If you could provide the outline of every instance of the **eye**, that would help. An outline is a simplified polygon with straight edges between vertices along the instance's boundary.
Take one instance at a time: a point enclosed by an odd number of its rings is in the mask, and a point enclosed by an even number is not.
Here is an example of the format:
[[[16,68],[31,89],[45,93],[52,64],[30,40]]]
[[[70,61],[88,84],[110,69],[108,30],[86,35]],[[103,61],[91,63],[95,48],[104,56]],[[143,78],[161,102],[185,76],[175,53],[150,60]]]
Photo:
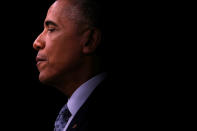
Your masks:
[[[50,32],[54,32],[55,30],[55,28],[48,28],[49,33]]]

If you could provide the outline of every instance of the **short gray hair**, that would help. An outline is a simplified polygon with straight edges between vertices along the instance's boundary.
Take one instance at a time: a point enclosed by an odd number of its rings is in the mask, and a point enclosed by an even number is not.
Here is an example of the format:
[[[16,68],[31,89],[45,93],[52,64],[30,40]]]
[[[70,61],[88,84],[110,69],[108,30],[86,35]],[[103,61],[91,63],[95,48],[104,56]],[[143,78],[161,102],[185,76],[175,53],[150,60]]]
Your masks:
[[[76,22],[85,23],[92,26],[100,28],[101,23],[102,19],[101,21],[102,12],[101,7],[101,1],[103,0],[69,0],[70,4],[71,2],[72,7],[69,9],[70,13],[71,14],[68,14],[70,18],[76,20]]]

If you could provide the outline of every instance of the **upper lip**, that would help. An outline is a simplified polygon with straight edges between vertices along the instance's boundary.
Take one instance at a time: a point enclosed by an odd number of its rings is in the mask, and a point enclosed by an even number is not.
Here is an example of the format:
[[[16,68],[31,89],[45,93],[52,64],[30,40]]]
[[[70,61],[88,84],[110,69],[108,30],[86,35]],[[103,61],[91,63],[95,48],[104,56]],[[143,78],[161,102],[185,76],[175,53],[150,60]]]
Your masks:
[[[37,56],[36,58],[36,62],[41,61],[46,61],[46,58],[41,56]]]

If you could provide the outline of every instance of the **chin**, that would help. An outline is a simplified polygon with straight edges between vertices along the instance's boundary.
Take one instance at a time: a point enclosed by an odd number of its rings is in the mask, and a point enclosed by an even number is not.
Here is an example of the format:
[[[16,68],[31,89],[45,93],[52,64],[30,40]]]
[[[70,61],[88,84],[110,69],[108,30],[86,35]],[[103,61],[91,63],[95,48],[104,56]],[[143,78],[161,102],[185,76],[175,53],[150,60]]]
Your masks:
[[[39,76],[39,81],[44,84],[49,85],[50,85],[51,81],[50,83],[51,79],[51,78],[47,75],[43,73],[40,73]]]
[[[39,75],[39,81],[44,84],[46,84],[48,83],[47,80],[48,82],[47,78],[46,78],[41,75]]]
[[[52,73],[47,73],[41,72],[39,75],[39,81],[44,84],[46,85],[55,86],[57,83],[57,76],[50,74]]]

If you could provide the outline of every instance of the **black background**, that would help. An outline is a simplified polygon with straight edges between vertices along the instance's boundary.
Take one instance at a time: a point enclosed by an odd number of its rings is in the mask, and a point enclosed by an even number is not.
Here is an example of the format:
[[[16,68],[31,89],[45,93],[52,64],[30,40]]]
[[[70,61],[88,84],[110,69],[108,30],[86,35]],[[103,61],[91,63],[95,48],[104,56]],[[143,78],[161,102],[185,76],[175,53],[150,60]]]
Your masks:
[[[116,92],[119,99],[124,101],[125,106],[130,106],[130,100],[136,96],[135,100],[143,103],[149,113],[157,104],[157,108],[156,112],[163,111],[166,106],[160,107],[161,102],[164,106],[166,101],[174,90],[169,83],[173,80],[173,73],[169,76],[170,67],[173,68],[172,64],[174,59],[169,56],[176,45],[172,44],[171,36],[173,35],[173,30],[169,32],[170,25],[165,13],[160,9],[164,7],[159,2],[157,7],[153,6],[152,3],[126,3],[122,3],[113,1],[115,2],[108,3],[108,12],[106,16],[107,27],[110,34],[108,40],[110,44],[106,47],[108,55],[108,63],[111,71],[117,78],[117,82],[121,83],[120,92]],[[19,1],[5,2],[1,3],[1,17],[1,82],[1,99],[2,103],[1,110],[3,123],[2,128],[6,128],[24,131],[40,131],[38,130],[47,131],[52,129],[55,120],[60,108],[65,103],[66,98],[58,91],[55,88],[43,85],[38,80],[38,76],[39,72],[36,68],[35,58],[37,53],[32,47],[33,42],[42,30],[43,28],[43,24],[48,8],[53,2],[53,0],[35,0],[31,1]],[[167,97],[163,97],[166,91],[169,93]],[[172,63],[168,64],[169,59]]]
[[[39,72],[36,67],[36,63],[35,58],[37,53],[32,47],[34,41],[39,34],[43,29],[43,22],[45,18],[47,11],[49,7],[54,1],[43,1],[35,0],[33,1],[19,1],[5,2],[1,3],[1,6],[6,8],[1,9],[1,25],[2,29],[1,38],[2,42],[1,51],[1,97],[2,104],[1,109],[2,116],[1,118],[3,122],[1,128],[7,130],[13,130],[36,131],[40,130],[44,131],[48,131],[53,128],[53,125],[60,108],[65,102],[66,98],[59,92],[54,88],[43,85],[39,82],[38,77]]]

